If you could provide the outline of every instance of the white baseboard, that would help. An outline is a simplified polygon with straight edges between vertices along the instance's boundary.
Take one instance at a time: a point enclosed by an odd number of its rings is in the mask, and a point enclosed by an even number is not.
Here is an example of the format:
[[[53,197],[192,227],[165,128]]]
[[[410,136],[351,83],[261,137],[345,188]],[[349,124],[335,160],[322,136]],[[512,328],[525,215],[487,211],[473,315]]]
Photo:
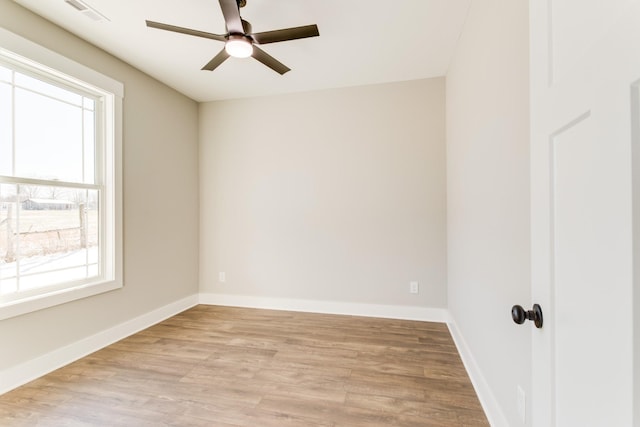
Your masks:
[[[454,320],[452,318],[448,325],[449,330],[478,397],[490,424],[493,427],[509,427],[506,418],[479,367]]]
[[[29,382],[107,346],[166,319],[198,304],[198,295],[192,295],[142,315],[106,330],[18,365],[0,372],[0,395]]]
[[[309,300],[262,297],[208,293],[200,293],[200,304],[279,310],[331,314],[351,315],[358,316],[412,320],[446,323],[450,321],[448,310],[441,308],[431,308],[415,306],[406,306],[386,305]]]

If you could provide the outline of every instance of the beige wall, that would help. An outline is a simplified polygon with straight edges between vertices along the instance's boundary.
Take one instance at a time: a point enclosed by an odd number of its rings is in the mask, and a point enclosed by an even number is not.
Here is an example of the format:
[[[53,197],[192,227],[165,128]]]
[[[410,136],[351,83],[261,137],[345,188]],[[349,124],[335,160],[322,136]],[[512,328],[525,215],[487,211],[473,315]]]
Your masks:
[[[465,28],[447,78],[447,120],[448,284],[449,308],[478,366],[506,419],[506,425],[513,427],[522,425],[516,410],[516,389],[519,384],[530,396],[531,348],[531,328],[525,325],[519,327],[510,320],[510,309],[513,304],[530,305],[529,193],[528,60],[528,4],[524,1],[498,0],[472,1]]]
[[[122,62],[29,12],[10,1],[2,0],[0,4],[0,26],[124,83],[125,87],[124,110],[124,284],[123,289],[18,317],[0,321],[0,371],[64,346],[195,293],[198,289],[198,219],[197,104],[191,100]]]
[[[234,295],[446,308],[444,78],[202,104],[200,110],[201,291]],[[412,279],[420,283],[420,295],[410,295],[407,290]],[[226,272],[226,283],[218,283],[219,271]]]

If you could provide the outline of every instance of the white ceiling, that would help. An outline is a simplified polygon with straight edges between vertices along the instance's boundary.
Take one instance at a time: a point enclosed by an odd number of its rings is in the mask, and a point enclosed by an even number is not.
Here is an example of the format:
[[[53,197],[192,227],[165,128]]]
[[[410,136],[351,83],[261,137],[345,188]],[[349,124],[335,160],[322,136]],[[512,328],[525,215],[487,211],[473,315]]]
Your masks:
[[[25,7],[123,60],[197,101],[206,101],[267,95],[426,78],[445,75],[465,19],[470,0],[247,0],[247,6],[241,9],[242,17],[251,23],[255,32],[314,24],[318,25],[321,36],[266,45],[261,48],[293,70],[282,76],[252,58],[242,59],[230,58],[213,72],[200,69],[224,47],[222,42],[149,28],[145,24],[146,19],[218,34],[226,32],[218,0],[83,0],[109,19],[105,22],[95,22],[62,0],[13,0]]]

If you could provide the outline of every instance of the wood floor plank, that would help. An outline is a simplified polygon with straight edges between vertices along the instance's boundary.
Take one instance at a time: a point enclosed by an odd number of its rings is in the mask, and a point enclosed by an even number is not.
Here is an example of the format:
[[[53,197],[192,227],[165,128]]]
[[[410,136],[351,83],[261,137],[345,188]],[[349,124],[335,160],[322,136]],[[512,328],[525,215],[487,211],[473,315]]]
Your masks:
[[[212,306],[196,306],[0,397],[0,425],[9,427],[22,426],[155,426],[288,427],[489,426],[446,325],[437,323]]]

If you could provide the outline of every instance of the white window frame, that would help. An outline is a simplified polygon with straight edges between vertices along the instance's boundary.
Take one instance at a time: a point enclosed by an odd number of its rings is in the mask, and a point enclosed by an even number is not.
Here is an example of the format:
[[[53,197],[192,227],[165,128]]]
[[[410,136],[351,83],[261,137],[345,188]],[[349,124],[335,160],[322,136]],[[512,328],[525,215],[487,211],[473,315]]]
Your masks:
[[[44,292],[21,299],[0,303],[0,320],[24,314],[121,288],[123,287],[122,182],[122,108],[124,93],[124,84],[1,28],[0,29],[0,55],[5,61],[19,64],[37,73],[47,76],[49,80],[70,81],[76,86],[84,87],[90,91],[100,93],[104,103],[104,122],[102,128],[106,148],[102,150],[104,169],[104,188],[100,202],[105,207],[101,220],[101,254],[103,268],[98,280],[87,283],[75,284],[71,282],[68,287]],[[43,184],[38,180],[28,180],[35,184]],[[4,183],[12,183],[5,179]],[[19,180],[24,183],[24,179]]]

